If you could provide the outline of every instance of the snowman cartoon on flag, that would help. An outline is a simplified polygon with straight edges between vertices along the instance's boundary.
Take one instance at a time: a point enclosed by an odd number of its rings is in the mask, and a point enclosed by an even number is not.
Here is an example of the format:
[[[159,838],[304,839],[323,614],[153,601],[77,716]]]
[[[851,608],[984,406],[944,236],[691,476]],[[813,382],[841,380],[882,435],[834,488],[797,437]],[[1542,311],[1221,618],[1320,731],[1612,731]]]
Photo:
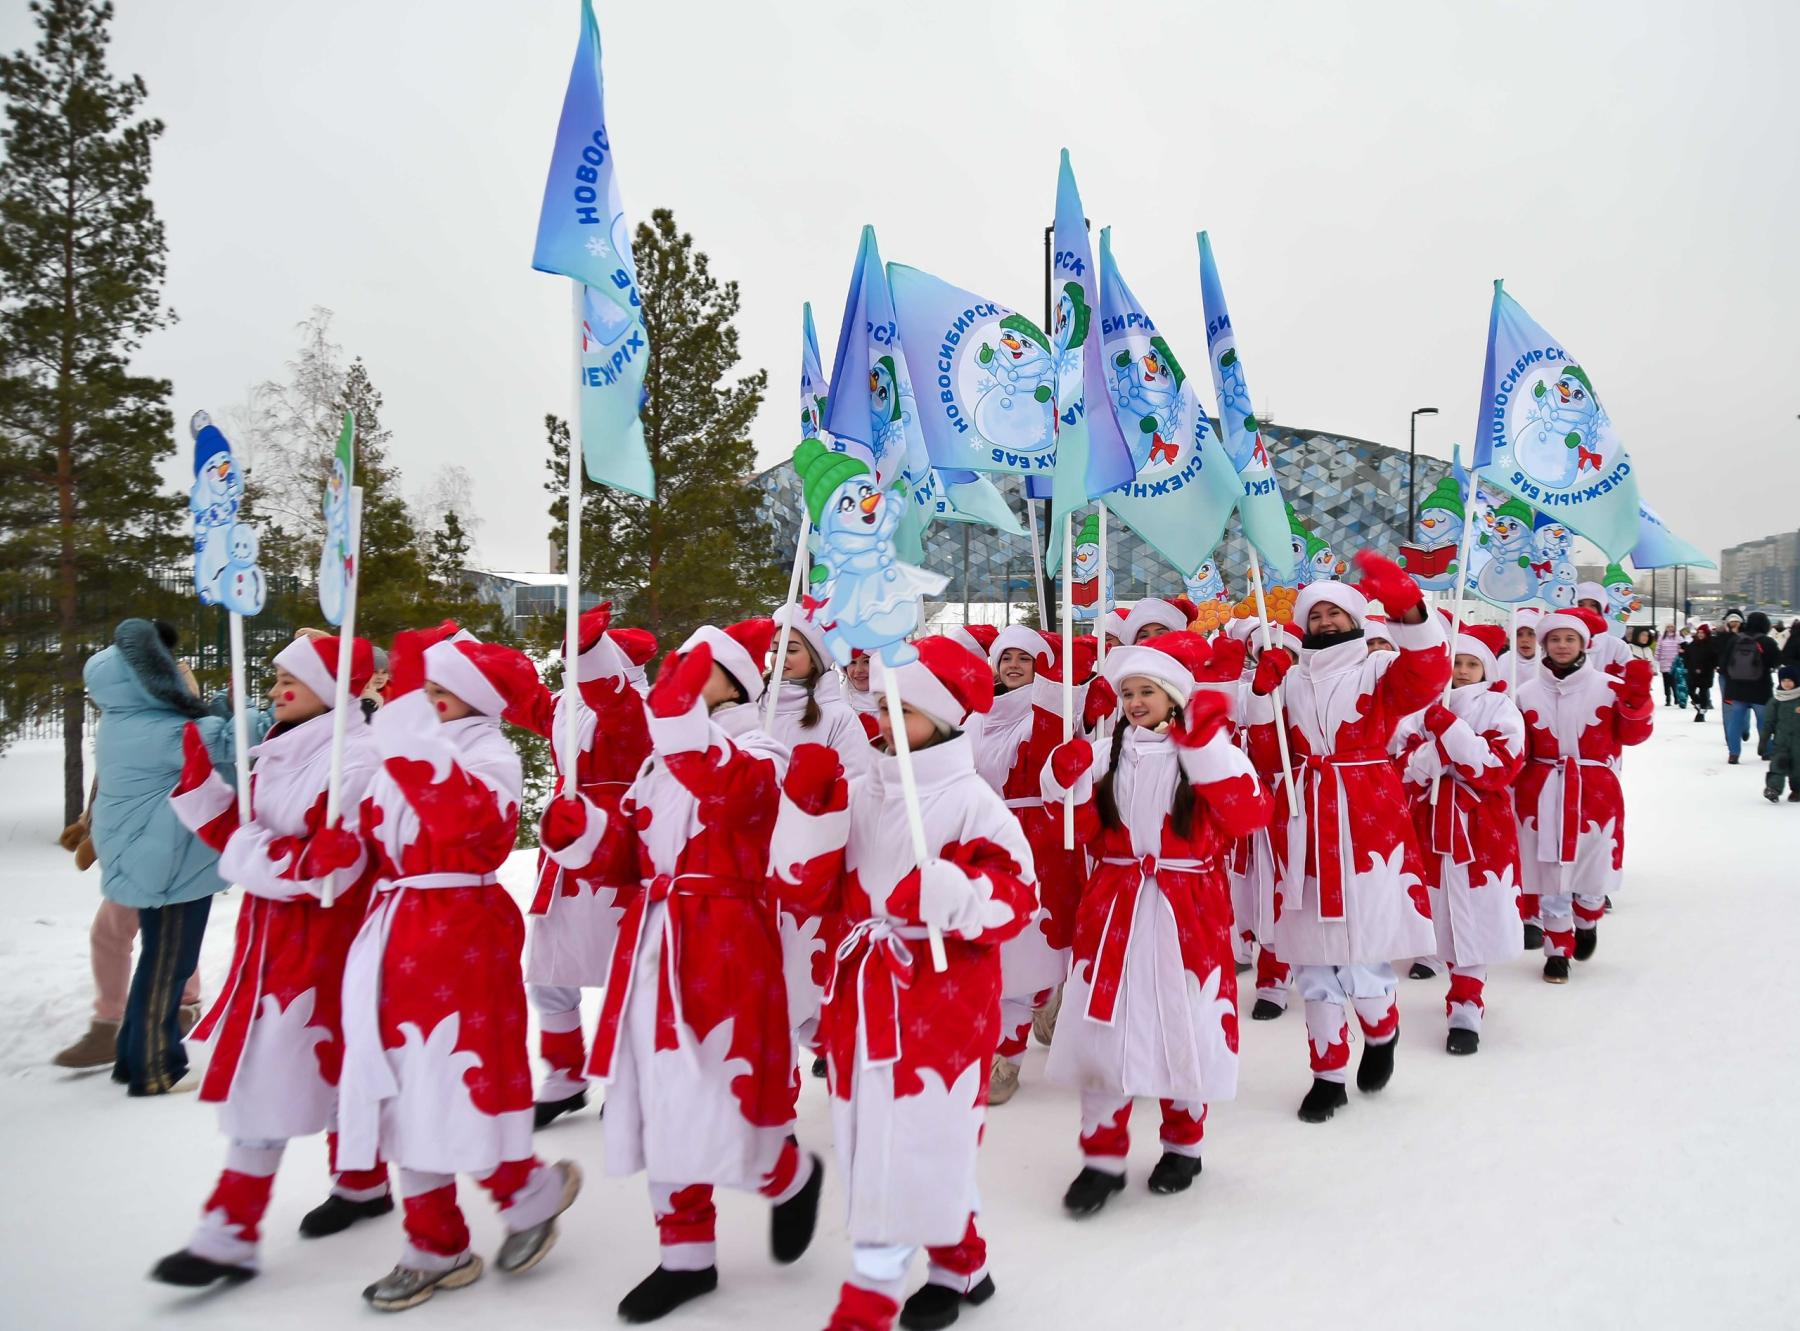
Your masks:
[[[1140,355],[1123,348],[1112,354],[1112,397],[1122,424],[1136,423],[1137,429],[1131,444],[1134,460],[1140,473],[1153,466],[1176,463],[1180,454],[1179,435],[1182,425],[1184,373],[1161,335],[1151,337],[1147,348]]]
[[[1089,513],[1076,535],[1072,556],[1074,581],[1068,601],[1072,608],[1071,612],[1076,622],[1091,623],[1097,617],[1102,581],[1100,573],[1099,518],[1098,513]],[[1113,604],[1114,574],[1109,566],[1105,571],[1104,582],[1107,604]]]
[[[1575,485],[1584,471],[1602,472],[1604,461],[1601,435],[1609,421],[1592,389],[1591,381],[1579,365],[1569,364],[1553,377],[1540,378],[1530,389],[1530,399],[1522,415],[1522,426],[1513,440],[1513,456],[1520,469],[1544,486],[1561,490]]]
[[[815,439],[804,440],[794,454],[794,465],[818,541],[818,561],[824,566],[831,591],[816,617],[823,626],[826,645],[836,663],[847,667],[857,649],[878,657],[889,667],[910,663],[917,655],[906,639],[917,628],[921,598],[941,592],[949,579],[900,561],[894,550],[894,537],[905,510],[903,487],[883,490],[868,463],[853,454],[834,452]]]
[[[256,566],[259,544],[254,528],[236,520],[244,493],[244,481],[227,439],[205,411],[197,411],[189,422],[194,443],[194,481],[190,491],[190,511],[193,522],[195,588],[202,605],[223,605],[228,611],[252,617],[263,608],[267,590],[261,570]]]
[[[999,321],[995,342],[983,342],[974,358],[988,381],[975,404],[974,416],[976,428],[984,439],[1004,449],[1031,452],[1049,447],[1054,442],[1053,400],[1056,369],[1047,338],[1030,320],[1014,313]]]

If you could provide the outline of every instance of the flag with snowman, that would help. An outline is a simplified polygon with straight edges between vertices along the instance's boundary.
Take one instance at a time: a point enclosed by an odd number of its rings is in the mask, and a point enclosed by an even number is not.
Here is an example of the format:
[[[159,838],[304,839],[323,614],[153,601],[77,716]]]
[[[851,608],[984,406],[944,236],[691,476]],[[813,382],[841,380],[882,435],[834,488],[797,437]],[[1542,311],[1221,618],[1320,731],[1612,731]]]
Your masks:
[[[1425,591],[1442,591],[1452,589],[1460,564],[1460,547],[1466,513],[1463,489],[1455,474],[1445,474],[1419,504],[1412,540],[1400,546],[1397,562]]]
[[[1092,624],[1098,617],[1102,598],[1108,606],[1114,604],[1114,578],[1112,568],[1102,566],[1100,538],[1100,517],[1097,512],[1086,515],[1074,539],[1072,559],[1073,582],[1064,589],[1064,603],[1070,607],[1070,614],[1077,623]]]
[[[1476,542],[1483,557],[1478,561],[1472,558],[1468,588],[1483,599],[1496,605],[1509,606],[1536,599],[1539,585],[1533,569],[1535,546],[1535,514],[1529,505],[1513,495],[1499,495],[1499,500],[1483,518]]]
[[[348,585],[354,571],[355,550],[352,543],[351,516],[354,475],[354,415],[345,411],[324,491],[323,503],[325,535],[320,557],[318,591],[321,612],[328,623],[335,627],[343,624]]]
[[[1638,542],[1640,503],[1634,466],[1596,392],[1589,373],[1559,339],[1549,334],[1495,281],[1472,468],[1493,483],[1590,539],[1612,560],[1623,556]]]

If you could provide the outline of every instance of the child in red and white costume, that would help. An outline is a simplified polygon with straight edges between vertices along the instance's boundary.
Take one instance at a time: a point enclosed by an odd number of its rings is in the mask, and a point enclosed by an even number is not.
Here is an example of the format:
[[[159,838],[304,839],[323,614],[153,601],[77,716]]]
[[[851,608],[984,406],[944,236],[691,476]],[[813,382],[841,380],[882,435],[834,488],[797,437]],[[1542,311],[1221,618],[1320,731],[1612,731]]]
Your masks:
[[[1098,627],[1105,640],[1105,651],[1110,653],[1126,643],[1126,626],[1129,621],[1131,607],[1123,605],[1114,605],[1102,619]]]
[[[1207,1104],[1236,1097],[1238,1038],[1232,910],[1224,858],[1234,840],[1267,823],[1270,804],[1247,757],[1231,742],[1228,695],[1195,684],[1213,654],[1203,636],[1178,630],[1108,655],[1103,674],[1121,698],[1122,714],[1101,771],[1093,772],[1093,751],[1083,738],[1058,747],[1044,773],[1044,797],[1053,810],[1071,788],[1077,797],[1077,837],[1096,861],[1081,896],[1070,977],[1046,1072],[1051,1081],[1080,1091],[1082,1169],[1065,1193],[1064,1206],[1077,1216],[1096,1212],[1124,1185],[1133,1098],[1161,1100],[1163,1154],[1148,1180],[1153,1193],[1183,1192],[1198,1175]],[[1226,639],[1233,676],[1241,653]]]
[[[1465,625],[1453,644],[1453,688],[1448,698],[1404,719],[1395,737],[1423,861],[1437,943],[1435,958],[1449,968],[1447,1051],[1463,1056],[1477,1052],[1484,1011],[1484,991],[1487,966],[1517,957],[1522,951],[1517,900],[1521,876],[1511,789],[1524,760],[1524,720],[1499,677],[1499,655],[1505,648],[1506,631],[1496,625]]]
[[[1293,982],[1291,967],[1277,955],[1274,942],[1276,875],[1270,823],[1266,822],[1235,842],[1229,854],[1228,869],[1240,955],[1245,935],[1255,941],[1255,999],[1250,1015],[1252,1020],[1265,1021],[1279,1018],[1286,1011]],[[1279,761],[1266,770],[1255,763],[1261,752],[1250,743],[1251,686],[1260,642],[1260,621],[1248,617],[1231,619],[1218,641],[1237,643],[1242,656],[1238,685],[1233,701],[1234,742],[1251,761],[1266,792],[1281,780]],[[1290,642],[1281,624],[1271,625],[1271,642]]]
[[[1360,629],[1368,600],[1359,588],[1334,581],[1313,582],[1296,597],[1295,621],[1305,627],[1298,667],[1285,647],[1263,652],[1252,687],[1252,740],[1259,768],[1280,767],[1270,694],[1280,687],[1301,817],[1290,819],[1288,783],[1276,781],[1272,839],[1278,871],[1277,949],[1296,970],[1296,983],[1305,1001],[1313,1083],[1298,1112],[1305,1122],[1323,1122],[1347,1102],[1348,1029],[1344,1009],[1355,1006],[1366,1044],[1358,1072],[1359,1090],[1381,1091],[1391,1076],[1398,1021],[1393,958],[1429,954],[1436,945],[1421,862],[1404,791],[1387,749],[1403,717],[1430,705],[1449,680],[1450,667],[1442,620],[1426,615],[1418,586],[1393,562],[1368,550],[1358,556],[1364,587],[1387,607],[1396,653],[1368,653]]]
[[[566,687],[554,698],[541,687],[518,724],[550,740],[557,782],[540,824],[537,886],[528,912],[529,928],[525,967],[528,995],[539,1021],[539,1052],[549,1070],[535,1092],[534,1125],[539,1128],[587,1105],[586,1051],[581,1030],[581,989],[603,987],[622,908],[617,895],[639,885],[635,841],[615,822],[604,844],[577,842],[560,851],[545,844],[544,826],[572,813],[567,778],[569,769],[567,707],[577,705],[578,788],[586,799],[609,815],[616,813],[625,791],[649,756],[650,742],[644,703],[644,665],[655,653],[656,639],[644,629],[611,628],[611,603],[602,603],[580,618],[575,694]]]
[[[1543,923],[1546,981],[1562,984],[1569,978],[1569,959],[1586,960],[1593,954],[1607,895],[1619,891],[1624,847],[1624,796],[1616,770],[1623,748],[1646,741],[1652,731],[1654,663],[1632,659],[1617,678],[1603,671],[1587,654],[1598,638],[1582,611],[1556,611],[1540,618],[1538,640],[1545,669],[1521,688],[1518,701],[1526,726],[1528,760],[1514,791],[1525,885],[1539,896]]]
[[[1142,645],[1163,632],[1185,631],[1197,615],[1197,609],[1187,597],[1163,598],[1150,597],[1136,602],[1131,608],[1124,622],[1120,641],[1127,645]]]
[[[533,1106],[523,974],[524,920],[496,875],[515,845],[522,790],[521,760],[499,723],[529,707],[540,685],[530,659],[510,647],[482,643],[449,625],[396,640],[392,685],[397,696],[378,712],[371,726],[380,766],[362,807],[361,833],[376,861],[375,897],[349,954],[344,983],[345,1058],[339,1086],[340,1162],[367,1169],[381,1153],[399,1166],[407,1242],[398,1266],[363,1293],[377,1308],[393,1312],[476,1280],[483,1268],[456,1200],[455,1175],[472,1174],[498,1205],[507,1234],[495,1261],[504,1273],[519,1273],[538,1263],[555,1241],[555,1220],[580,1190],[580,1172],[570,1161],[545,1166],[532,1152]]]
[[[1516,703],[1520,690],[1525,683],[1537,678],[1543,667],[1537,635],[1538,626],[1544,612],[1535,607],[1516,607],[1512,613],[1515,625],[1511,649],[1500,659],[1500,674]],[[1538,896],[1534,891],[1522,890],[1519,897],[1523,947],[1527,951],[1536,951],[1542,948],[1541,910]]]
[[[616,939],[588,1072],[608,1086],[605,1140],[607,1172],[617,1176],[645,1172],[661,1242],[660,1265],[621,1300],[618,1313],[627,1322],[648,1322],[717,1287],[713,1188],[725,1186],[758,1192],[773,1203],[771,1245],[776,1261],[796,1261],[810,1242],[823,1175],[816,1158],[799,1152],[792,1128],[798,1085],[777,914],[768,889],[769,852],[789,750],[762,731],[759,701],[775,624],[761,618],[721,629],[704,625],[664,660],[649,696],[652,757],[622,799],[618,818],[635,839],[641,886],[620,898],[625,908]],[[590,803],[552,838],[594,839],[596,825],[613,822]]]
[[[353,701],[374,670],[370,643],[356,638],[350,660],[351,711],[346,728],[340,785],[342,821],[326,827],[339,637],[298,637],[274,657],[275,681],[269,693],[277,723],[252,751],[252,820],[240,827],[235,793],[216,773],[197,729],[190,724],[184,741],[188,761],[171,803],[184,824],[221,853],[219,875],[247,892],[238,920],[234,953],[221,995],[192,1038],[214,1042],[199,1098],[219,1105],[220,1129],[229,1140],[225,1166],[188,1246],[159,1262],[152,1278],[186,1287],[247,1278],[257,1273],[259,1229],[287,1140],[326,1131],[335,1172],[330,1197],[302,1220],[300,1233],[312,1238],[338,1232],[360,1219],[393,1210],[384,1162],[357,1171],[336,1169],[336,1085],[343,1055],[339,1001],[346,954],[360,924],[368,893],[368,859],[355,833],[358,805],[378,766],[368,728]],[[328,882],[335,888],[335,904],[327,908],[321,899]]]
[[[802,912],[844,912],[851,928],[837,950],[820,1029],[828,1060],[836,1141],[846,1181],[854,1270],[829,1324],[831,1331],[886,1331],[899,1315],[904,1326],[948,1326],[963,1303],[983,1303],[995,1290],[986,1270],[986,1244],[976,1227],[976,1152],[982,1129],[988,1065],[999,1036],[1000,947],[1032,918],[1036,905],[1029,848],[1018,822],[976,771],[970,737],[956,730],[992,702],[994,682],[984,661],[945,637],[916,642],[919,659],[895,669],[929,855],[921,865],[912,842],[897,757],[885,757],[861,781],[846,782],[835,754],[809,744],[794,751],[773,852],[783,899]],[[931,1261],[926,1285],[899,1307],[912,1257],[922,1245]],[[941,929],[947,969],[932,969],[927,925]],[[876,664],[877,693],[885,690],[886,666]]]
[[[853,649],[851,662],[843,668],[845,685],[844,698],[861,724],[866,738],[872,745],[876,742],[879,732],[879,718],[882,702],[869,688],[871,662],[867,653],[860,649]]]

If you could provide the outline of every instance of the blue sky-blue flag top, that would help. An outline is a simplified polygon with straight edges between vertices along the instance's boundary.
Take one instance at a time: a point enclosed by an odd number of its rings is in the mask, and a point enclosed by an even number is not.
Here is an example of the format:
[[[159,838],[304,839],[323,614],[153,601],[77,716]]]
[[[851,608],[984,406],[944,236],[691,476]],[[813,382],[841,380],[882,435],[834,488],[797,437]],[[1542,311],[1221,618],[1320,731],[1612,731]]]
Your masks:
[[[1473,458],[1483,477],[1591,540],[1613,561],[1627,554],[1638,541],[1641,505],[1635,470],[1587,371],[1568,349],[1534,320],[1496,281]]]
[[[1109,227],[1100,232],[1100,353],[1105,366],[1112,409],[1133,457],[1135,478],[1104,497],[1105,506],[1173,563],[1185,578],[1193,575],[1217,545],[1241,493],[1237,476],[1200,404],[1195,386],[1156,325],[1126,283],[1113,258]]]
[[[1673,532],[1648,504],[1641,504],[1639,538],[1630,553],[1630,561],[1636,570],[1649,570],[1680,566],[1714,568],[1718,566],[1705,553]]]
[[[542,203],[533,260],[535,269],[568,277],[585,286],[573,332],[578,346],[578,429],[587,473],[597,482],[649,497],[655,484],[639,418],[648,354],[630,245],[630,227],[623,208],[604,113],[600,37],[590,0],[581,0],[581,31],[561,114]]]
[[[1056,453],[1046,567],[1057,569],[1068,519],[1089,503],[1130,482],[1135,474],[1132,453],[1110,408],[1108,378],[1100,348],[1100,273],[1094,260],[1085,214],[1066,148],[1060,155],[1054,219],[1050,337],[1055,365]]]

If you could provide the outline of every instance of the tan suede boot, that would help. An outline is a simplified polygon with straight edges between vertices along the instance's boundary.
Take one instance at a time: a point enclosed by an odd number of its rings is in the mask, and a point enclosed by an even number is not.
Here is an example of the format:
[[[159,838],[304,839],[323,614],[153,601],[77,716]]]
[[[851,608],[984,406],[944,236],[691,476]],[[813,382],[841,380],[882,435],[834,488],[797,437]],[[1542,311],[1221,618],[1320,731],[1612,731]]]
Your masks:
[[[87,1032],[75,1043],[57,1054],[53,1060],[54,1065],[65,1069],[85,1070],[111,1066],[116,1062],[119,1022],[94,1019]]]

